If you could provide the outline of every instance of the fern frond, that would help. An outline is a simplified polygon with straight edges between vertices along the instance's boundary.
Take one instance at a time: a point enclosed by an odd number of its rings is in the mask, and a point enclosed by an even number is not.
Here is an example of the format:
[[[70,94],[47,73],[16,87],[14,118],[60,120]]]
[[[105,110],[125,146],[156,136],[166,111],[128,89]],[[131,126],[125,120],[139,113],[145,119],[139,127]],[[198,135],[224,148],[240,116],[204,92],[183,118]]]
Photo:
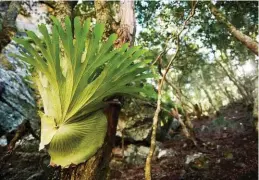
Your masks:
[[[127,43],[118,49],[114,49],[113,45],[118,36],[113,33],[106,42],[102,41],[104,29],[104,24],[96,24],[91,33],[90,26],[90,20],[86,20],[82,25],[78,17],[74,18],[74,32],[72,29],[72,24],[68,17],[65,20],[64,28],[56,18],[52,16],[53,24],[52,30],[50,33],[45,25],[40,25],[39,29],[42,35],[42,39],[34,33],[28,30],[27,34],[34,44],[32,45],[27,40],[20,38],[13,39],[27,50],[20,55],[15,55],[20,59],[30,64],[36,68],[38,74],[36,83],[43,101],[44,109],[44,113],[41,113],[41,120],[42,124],[40,149],[46,147],[51,156],[51,161],[62,166],[69,166],[71,163],[76,164],[83,162],[89,158],[102,146],[107,130],[107,120],[101,109],[106,105],[103,100],[111,96],[118,94],[136,95],[145,90],[140,87],[135,87],[133,82],[138,82],[143,79],[152,77],[147,67],[143,67],[143,63],[135,63],[135,60],[141,57],[146,51],[139,47],[130,47]]]

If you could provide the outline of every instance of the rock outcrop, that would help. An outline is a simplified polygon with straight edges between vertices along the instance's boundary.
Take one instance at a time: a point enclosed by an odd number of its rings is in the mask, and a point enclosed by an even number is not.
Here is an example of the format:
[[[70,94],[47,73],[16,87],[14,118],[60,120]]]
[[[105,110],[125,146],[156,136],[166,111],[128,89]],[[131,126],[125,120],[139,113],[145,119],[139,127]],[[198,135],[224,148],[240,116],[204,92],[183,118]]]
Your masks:
[[[39,118],[37,114],[37,108],[35,99],[33,95],[34,93],[30,87],[31,81],[27,78],[30,74],[30,73],[26,64],[14,58],[10,57],[10,53],[19,53],[18,49],[18,45],[11,41],[3,50],[0,55],[0,136],[15,129],[25,120],[29,120],[33,129],[39,129]],[[46,5],[40,3],[32,2],[22,2],[22,9],[16,20],[17,33],[16,36],[24,36],[26,30],[31,30],[38,34],[37,25],[42,23],[49,24],[48,9]],[[1,5],[2,11],[0,19],[4,16],[5,11],[4,8],[9,8]]]
[[[125,139],[126,138],[135,141],[143,141],[147,139],[151,132],[153,117],[153,116],[155,109],[154,107],[150,105],[143,101],[136,99],[129,99],[127,98],[124,102],[124,104],[120,114],[119,119],[117,130],[117,134],[115,135],[122,137],[122,132]]]

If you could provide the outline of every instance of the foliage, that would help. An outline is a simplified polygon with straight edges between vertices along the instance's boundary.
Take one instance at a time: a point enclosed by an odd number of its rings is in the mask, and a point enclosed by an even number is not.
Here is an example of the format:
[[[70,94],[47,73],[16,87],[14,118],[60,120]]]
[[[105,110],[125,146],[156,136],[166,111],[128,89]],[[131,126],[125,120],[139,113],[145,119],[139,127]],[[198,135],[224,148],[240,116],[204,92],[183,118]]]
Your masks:
[[[224,116],[220,116],[218,117],[211,122],[208,126],[208,130],[215,133],[221,133],[223,131],[227,131],[225,130],[232,131],[237,131],[237,130],[241,132],[244,130],[243,127],[243,125],[241,125],[237,122],[236,121],[232,121],[223,117]]]
[[[121,48],[113,50],[113,44],[116,39],[116,35],[112,34],[105,43],[101,41],[104,28],[104,24],[97,24],[91,30],[89,18],[82,26],[78,17],[74,18],[74,31],[71,22],[67,16],[64,24],[65,28],[63,28],[60,22],[54,17],[52,17],[53,23],[52,31],[50,34],[45,25],[40,25],[39,29],[42,35],[42,38],[37,37],[35,33],[28,31],[27,34],[30,39],[15,38],[16,42],[23,46],[25,51],[21,51],[21,55],[15,55],[15,56],[35,67],[38,74],[35,78],[40,94],[43,100],[44,113],[40,113],[41,117],[41,138],[40,149],[46,147],[51,157],[52,164],[57,164],[63,166],[68,166],[71,164],[78,164],[90,158],[102,145],[106,134],[107,124],[106,118],[102,110],[105,106],[105,100],[110,97],[119,94],[135,95],[146,90],[140,87],[140,81],[151,76],[144,63],[134,61],[146,52],[139,46],[128,48],[128,44],[124,44]]]
[[[230,121],[224,120],[226,119],[222,116],[221,116],[216,119],[212,121],[212,124],[215,126],[222,127],[220,128],[227,127],[228,127],[230,123],[228,122]]]
[[[211,13],[208,6],[208,2],[198,2],[195,12],[194,18],[189,22],[180,39],[180,49],[176,59],[173,63],[167,77],[169,82],[179,89],[181,95],[173,88],[169,84],[163,89],[167,92],[163,94],[163,102],[173,101],[179,104],[180,99],[191,107],[192,104],[201,103],[203,107],[203,110],[210,111],[214,109],[213,111],[221,106],[240,98],[251,99],[252,93],[254,89],[254,81],[257,73],[255,69],[257,62],[254,55],[243,44],[236,40],[226,28],[220,23],[216,19]],[[136,6],[138,21],[142,28],[137,39],[138,43],[150,49],[148,58],[155,59],[165,48],[168,44],[168,51],[161,56],[161,61],[155,64],[157,73],[165,71],[165,66],[175,51],[175,35],[177,31],[182,25],[191,9],[191,2],[183,1],[137,1]],[[216,6],[237,29],[255,39],[258,35],[258,7],[257,2],[229,2],[231,1],[221,2],[217,1]],[[226,69],[226,71],[217,63],[220,62]]]

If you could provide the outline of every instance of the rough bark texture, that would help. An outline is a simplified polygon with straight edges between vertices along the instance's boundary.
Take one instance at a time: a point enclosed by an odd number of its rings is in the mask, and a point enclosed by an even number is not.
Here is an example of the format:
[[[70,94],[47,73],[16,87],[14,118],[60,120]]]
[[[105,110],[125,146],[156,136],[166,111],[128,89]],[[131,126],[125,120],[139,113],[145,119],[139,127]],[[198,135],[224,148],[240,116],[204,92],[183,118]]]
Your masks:
[[[65,17],[68,16],[72,18],[73,13],[73,9],[76,4],[75,3],[76,1],[72,2],[74,1],[68,2],[70,1],[44,1],[43,3],[47,4],[50,8],[52,8],[52,10],[50,12],[50,14],[56,17],[57,17],[57,19],[63,23],[65,22]]]
[[[118,37],[117,43],[118,45],[128,42],[130,42],[131,47],[134,43],[134,38],[136,30],[136,25],[134,11],[134,1],[122,0],[120,2],[120,18],[121,16],[120,22],[120,26],[117,31]]]
[[[105,25],[105,38],[106,38],[111,34],[115,32],[113,28],[112,24],[114,24],[114,20],[112,16],[113,13],[111,9],[111,3],[105,0],[95,0],[94,6],[95,6],[96,17],[96,21],[100,23],[104,23]]]
[[[96,0],[94,4],[96,13],[96,21],[100,23],[105,23],[105,24],[110,22],[111,16],[110,17],[111,10],[108,6],[108,2],[103,0]]]
[[[0,32],[0,53],[4,47],[10,42],[12,37],[13,37],[16,32],[17,31],[15,22],[16,20],[17,15],[18,15],[21,8],[21,2],[17,1],[12,1],[9,5],[9,7],[3,19],[2,28],[2,29]]]
[[[227,27],[229,31],[235,38],[241,42],[249,49],[255,54],[258,55],[258,43],[255,41],[250,37],[244,34],[240,31],[232,24],[228,21],[224,15],[211,3],[210,2],[210,7],[211,13],[215,16],[218,21],[222,23]]]

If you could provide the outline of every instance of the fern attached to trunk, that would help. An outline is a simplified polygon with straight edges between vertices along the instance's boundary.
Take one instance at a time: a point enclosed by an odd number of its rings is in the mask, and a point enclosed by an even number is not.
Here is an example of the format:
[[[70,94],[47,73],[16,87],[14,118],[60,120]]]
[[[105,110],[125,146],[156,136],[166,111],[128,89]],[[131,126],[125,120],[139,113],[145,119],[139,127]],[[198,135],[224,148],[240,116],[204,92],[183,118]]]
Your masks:
[[[66,167],[72,164],[78,164],[85,161],[95,154],[96,152],[103,144],[107,129],[107,121],[103,111],[105,105],[104,100],[117,94],[122,94],[135,95],[145,90],[139,86],[135,86],[142,80],[151,77],[147,67],[140,62],[134,61],[146,52],[139,47],[133,47],[129,48],[128,44],[124,44],[121,48],[113,49],[113,45],[117,37],[115,34],[111,35],[106,42],[102,41],[102,37],[104,30],[104,24],[96,24],[91,31],[90,20],[86,20],[82,25],[78,16],[74,20],[74,31],[72,31],[71,22],[67,16],[65,23],[65,29],[57,19],[53,17],[52,19],[54,24],[50,34],[45,25],[40,25],[39,28],[43,38],[39,38],[33,31],[27,31],[28,39],[18,38],[14,39],[17,43],[24,47],[25,51],[21,51],[21,55],[14,55],[17,57],[35,67],[37,72],[36,83],[43,101],[44,113],[40,113],[41,119],[41,138],[40,149],[47,148],[50,155],[52,164],[56,164]]]

